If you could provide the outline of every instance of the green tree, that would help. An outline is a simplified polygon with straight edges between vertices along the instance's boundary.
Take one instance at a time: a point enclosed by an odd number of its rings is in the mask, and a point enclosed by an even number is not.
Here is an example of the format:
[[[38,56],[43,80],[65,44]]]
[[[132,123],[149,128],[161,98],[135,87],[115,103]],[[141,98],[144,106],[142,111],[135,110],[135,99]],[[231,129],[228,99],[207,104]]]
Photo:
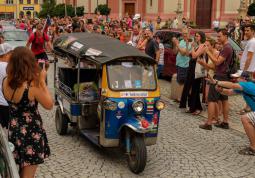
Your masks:
[[[81,6],[76,8],[76,12],[77,16],[83,16],[84,14],[84,8],[85,7]]]
[[[51,4],[51,6],[49,6],[50,4],[46,2],[47,3],[43,4],[41,12],[39,13],[39,17],[45,18],[49,13],[50,16],[65,17],[65,4],[59,4],[57,5]],[[75,11],[74,7],[70,5],[66,5],[67,11],[67,16],[75,17]],[[77,16],[81,16],[84,15],[84,7],[78,7],[77,6],[76,11]]]
[[[54,9],[56,5],[56,0],[46,0],[42,5],[42,9],[39,14],[39,17],[44,18],[48,15],[52,16],[54,11]]]
[[[253,3],[249,5],[247,15],[251,16],[255,16],[255,3]]]
[[[110,14],[111,9],[105,4],[102,4],[98,5],[99,6],[95,9],[95,13],[97,13],[99,11],[101,15],[106,15],[106,16]]]
[[[66,16],[65,15],[65,5],[63,4],[59,4],[57,5],[56,5],[54,9],[53,16],[62,17]]]

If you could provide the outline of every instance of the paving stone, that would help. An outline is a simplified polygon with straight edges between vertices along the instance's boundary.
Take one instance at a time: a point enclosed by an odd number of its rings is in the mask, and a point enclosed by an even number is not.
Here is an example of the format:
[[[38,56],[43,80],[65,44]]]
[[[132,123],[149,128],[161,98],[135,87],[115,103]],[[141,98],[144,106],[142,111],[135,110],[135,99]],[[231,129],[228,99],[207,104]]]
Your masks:
[[[163,177],[167,178],[171,177],[218,177],[222,178],[229,177],[255,177],[255,159],[252,157],[238,155],[237,151],[249,143],[244,134],[232,129],[228,130],[219,129],[214,127],[212,131],[199,130],[198,126],[205,117],[200,116],[196,117],[184,113],[179,109],[177,104],[169,100],[165,100],[167,108],[162,111],[159,126],[159,132],[157,145],[147,147],[148,155],[148,161],[144,171],[138,176],[129,171],[125,157],[121,151],[117,149],[99,149],[84,138],[76,136],[72,136],[71,132],[66,136],[59,136],[56,131],[54,118],[55,116],[55,108],[51,111],[46,111],[40,108],[41,115],[45,126],[52,154],[50,158],[46,160],[44,164],[40,165],[40,169],[38,169],[37,176],[50,178],[65,177],[83,178],[92,177],[113,177],[128,178],[137,177],[150,178]],[[239,116],[235,113],[242,104],[242,98],[237,96],[230,98],[232,108],[231,115],[232,122],[241,125]],[[170,94],[170,83],[165,81],[160,81],[161,90],[163,97]],[[53,66],[51,66],[48,76],[49,86],[53,94]]]

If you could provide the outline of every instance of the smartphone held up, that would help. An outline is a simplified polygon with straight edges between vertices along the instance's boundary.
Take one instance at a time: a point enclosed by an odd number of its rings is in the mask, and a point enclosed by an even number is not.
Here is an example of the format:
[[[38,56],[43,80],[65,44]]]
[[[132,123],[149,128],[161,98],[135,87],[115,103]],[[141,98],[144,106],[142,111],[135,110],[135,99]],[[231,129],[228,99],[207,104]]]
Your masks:
[[[46,69],[45,68],[45,61],[41,60],[42,61],[38,61],[38,63],[40,70]]]

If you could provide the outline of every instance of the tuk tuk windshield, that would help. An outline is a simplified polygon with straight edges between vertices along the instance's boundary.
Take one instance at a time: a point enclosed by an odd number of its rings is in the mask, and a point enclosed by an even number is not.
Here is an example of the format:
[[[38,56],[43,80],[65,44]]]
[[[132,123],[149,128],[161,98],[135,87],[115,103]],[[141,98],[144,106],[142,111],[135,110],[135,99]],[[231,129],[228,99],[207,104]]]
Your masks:
[[[109,88],[113,90],[155,90],[156,88],[156,82],[154,69],[153,65],[149,64],[144,61],[140,61],[136,60],[138,61],[131,61],[133,62],[127,61],[123,62],[121,61],[115,62],[107,65],[107,72],[109,84]]]

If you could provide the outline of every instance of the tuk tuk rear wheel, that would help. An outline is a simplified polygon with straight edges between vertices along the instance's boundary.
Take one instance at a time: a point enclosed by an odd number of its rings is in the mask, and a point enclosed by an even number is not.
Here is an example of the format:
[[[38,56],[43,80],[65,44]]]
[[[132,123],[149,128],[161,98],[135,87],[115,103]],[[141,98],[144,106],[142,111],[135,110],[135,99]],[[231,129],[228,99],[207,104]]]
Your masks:
[[[146,165],[147,159],[147,152],[144,140],[144,138],[140,136],[133,136],[131,140],[131,148],[130,153],[128,157],[128,165],[130,169],[133,173],[137,174],[141,173],[144,169]]]
[[[60,106],[58,106],[56,110],[55,118],[55,122],[57,133],[60,135],[65,135],[67,133],[68,127],[68,119],[66,115],[62,113]]]

